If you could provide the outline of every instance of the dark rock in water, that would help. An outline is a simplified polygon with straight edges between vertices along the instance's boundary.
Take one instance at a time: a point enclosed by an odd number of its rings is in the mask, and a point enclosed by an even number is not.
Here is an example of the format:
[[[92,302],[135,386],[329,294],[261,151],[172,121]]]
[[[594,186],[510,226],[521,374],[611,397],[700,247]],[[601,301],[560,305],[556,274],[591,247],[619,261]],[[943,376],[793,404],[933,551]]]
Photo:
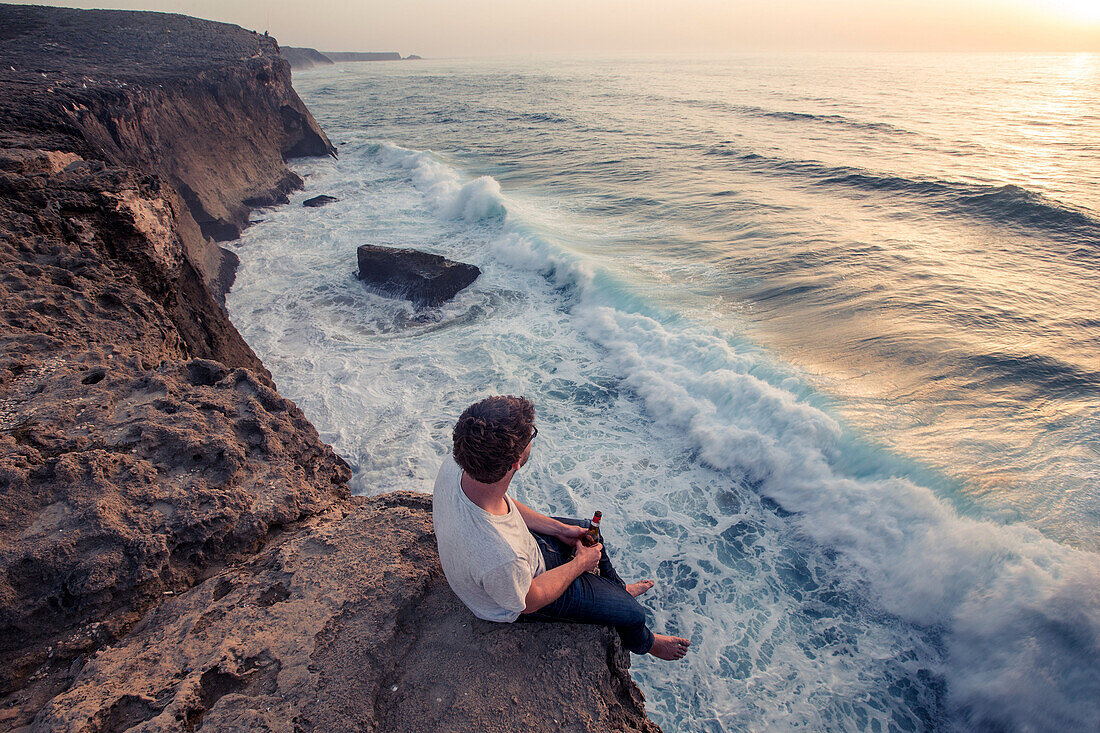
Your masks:
[[[401,249],[364,245],[358,248],[358,278],[387,294],[406,298],[420,305],[436,306],[452,298],[460,291],[472,283],[482,272],[474,265],[451,261],[439,256],[411,249]]]
[[[310,207],[319,207],[331,203],[336,202],[340,199],[326,195],[321,195],[308,199],[303,202],[303,206]]]

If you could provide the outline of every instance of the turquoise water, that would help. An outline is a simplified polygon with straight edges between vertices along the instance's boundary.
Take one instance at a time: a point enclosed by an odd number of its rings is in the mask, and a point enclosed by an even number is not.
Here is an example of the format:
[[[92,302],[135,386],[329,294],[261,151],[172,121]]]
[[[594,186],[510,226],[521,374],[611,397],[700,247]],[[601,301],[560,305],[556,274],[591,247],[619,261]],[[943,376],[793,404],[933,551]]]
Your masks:
[[[515,487],[520,498],[552,512],[584,515],[601,508],[623,576],[655,577],[659,587],[646,597],[656,627],[693,638],[691,659],[675,666],[639,658],[633,667],[654,718],[667,730],[909,730],[1089,728],[1100,720],[1099,473],[1100,380],[1097,258],[1100,252],[1098,56],[830,56],[577,61],[449,61],[344,65],[295,74],[295,86],[340,149],[340,160],[296,163],[308,182],[291,206],[265,211],[237,247],[243,263],[229,302],[231,315],[278,380],[355,470],[354,491],[429,490],[454,420],[465,404],[492,392],[524,393],[538,405],[539,446]],[[424,313],[367,291],[354,278],[356,246],[363,243],[416,247],[479,265],[485,274],[452,303]],[[316,211],[296,204],[321,192],[341,201]]]

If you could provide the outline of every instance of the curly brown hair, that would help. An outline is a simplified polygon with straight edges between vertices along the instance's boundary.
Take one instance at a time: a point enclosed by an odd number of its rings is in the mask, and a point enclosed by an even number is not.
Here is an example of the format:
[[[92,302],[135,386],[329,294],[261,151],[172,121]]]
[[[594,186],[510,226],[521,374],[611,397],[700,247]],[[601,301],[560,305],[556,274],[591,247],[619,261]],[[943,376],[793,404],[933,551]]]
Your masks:
[[[483,483],[494,483],[503,478],[511,467],[519,458],[534,435],[534,406],[526,398],[508,395],[488,397],[468,407],[459,418],[453,430],[453,455],[459,466],[474,479]]]

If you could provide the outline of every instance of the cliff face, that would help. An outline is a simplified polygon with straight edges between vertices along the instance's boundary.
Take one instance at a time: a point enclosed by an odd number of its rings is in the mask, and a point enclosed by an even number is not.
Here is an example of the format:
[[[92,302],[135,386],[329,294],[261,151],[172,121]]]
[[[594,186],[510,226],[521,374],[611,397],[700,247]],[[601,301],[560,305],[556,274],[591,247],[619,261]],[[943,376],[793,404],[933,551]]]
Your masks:
[[[236,238],[248,223],[249,207],[287,202],[286,194],[303,184],[284,164],[286,158],[334,153],[334,148],[291,87],[289,64],[279,56],[276,40],[231,26],[174,15],[5,6],[0,34],[0,81],[7,97],[0,108],[0,144],[68,151],[115,165],[151,172],[165,179],[182,198],[200,233],[180,231],[189,258],[216,299],[223,299],[235,269],[234,257],[206,240],[223,241]]]
[[[275,393],[268,373],[209,292],[227,268],[218,248],[202,231],[245,224],[248,199],[276,200],[300,181],[284,166],[283,155],[328,153],[330,146],[290,86],[288,68],[271,41],[231,26],[141,13],[75,11],[0,5],[0,364],[0,659],[0,690],[30,707],[51,693],[59,670],[125,632],[147,608],[265,541],[271,529],[315,513],[346,494],[347,467],[320,439],[296,406]]]
[[[411,495],[347,500],[348,467],[320,438],[296,405],[277,394],[269,374],[232,325],[215,297],[232,267],[211,236],[232,236],[247,223],[248,206],[278,202],[301,181],[284,167],[287,156],[331,154],[331,146],[294,92],[274,41],[235,27],[169,15],[0,5],[0,660],[0,730],[250,729],[295,730],[655,730],[627,673],[628,657],[605,629],[532,624],[510,627],[479,622],[449,593],[435,554],[427,497]]]
[[[315,49],[308,48],[281,46],[280,53],[290,64],[293,69],[303,70],[312,68],[322,65],[332,65],[334,62],[326,56]]]

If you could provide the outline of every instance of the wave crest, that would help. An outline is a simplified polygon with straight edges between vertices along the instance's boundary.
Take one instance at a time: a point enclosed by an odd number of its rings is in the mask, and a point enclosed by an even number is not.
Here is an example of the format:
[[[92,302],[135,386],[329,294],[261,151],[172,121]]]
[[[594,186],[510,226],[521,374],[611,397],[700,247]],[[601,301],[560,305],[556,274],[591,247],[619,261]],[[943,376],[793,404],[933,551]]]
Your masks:
[[[1029,229],[1057,239],[1069,240],[1076,245],[1100,246],[1100,221],[1085,211],[1013,184],[987,185],[881,174],[862,169],[842,166],[830,166],[816,161],[794,160],[775,158],[724,146],[711,148],[708,154],[733,159],[739,165],[763,172],[807,178],[815,185],[852,188],[867,191],[910,195],[926,204],[979,218],[1004,226]],[[1089,250],[1079,249],[1075,254],[1084,254]]]
[[[489,176],[483,176],[464,182],[453,168],[435,158],[430,152],[410,150],[393,144],[385,143],[372,146],[372,150],[379,158],[385,167],[409,171],[415,186],[426,196],[438,215],[446,219],[459,219],[471,223],[483,221],[500,221],[506,218],[507,211],[498,181]]]

